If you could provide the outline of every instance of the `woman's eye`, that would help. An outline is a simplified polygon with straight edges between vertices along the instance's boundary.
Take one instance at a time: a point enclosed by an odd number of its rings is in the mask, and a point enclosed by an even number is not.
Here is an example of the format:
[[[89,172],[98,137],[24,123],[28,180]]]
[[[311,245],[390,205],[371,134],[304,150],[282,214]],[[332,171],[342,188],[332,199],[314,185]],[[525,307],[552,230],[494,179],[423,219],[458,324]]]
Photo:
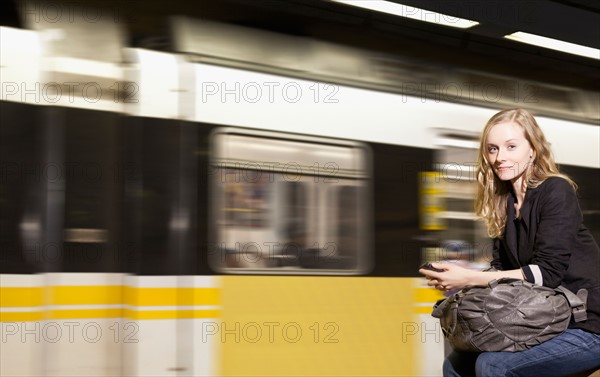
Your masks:
[[[495,147],[489,147],[488,150],[488,152],[492,153],[496,151],[498,149]]]
[[[508,147],[509,151],[511,149],[515,149],[516,147],[516,145],[509,145]]]

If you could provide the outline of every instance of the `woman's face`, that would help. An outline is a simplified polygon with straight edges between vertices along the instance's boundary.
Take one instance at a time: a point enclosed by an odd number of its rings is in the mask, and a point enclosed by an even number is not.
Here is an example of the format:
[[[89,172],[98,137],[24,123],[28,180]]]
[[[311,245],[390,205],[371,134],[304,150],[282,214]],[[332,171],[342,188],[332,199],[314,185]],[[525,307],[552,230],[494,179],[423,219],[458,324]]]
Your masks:
[[[533,150],[530,144],[525,137],[524,132],[520,126],[513,122],[506,122],[492,126],[487,137],[485,148],[486,156],[498,178],[504,181],[510,180],[514,181],[521,177],[528,166],[533,160]]]

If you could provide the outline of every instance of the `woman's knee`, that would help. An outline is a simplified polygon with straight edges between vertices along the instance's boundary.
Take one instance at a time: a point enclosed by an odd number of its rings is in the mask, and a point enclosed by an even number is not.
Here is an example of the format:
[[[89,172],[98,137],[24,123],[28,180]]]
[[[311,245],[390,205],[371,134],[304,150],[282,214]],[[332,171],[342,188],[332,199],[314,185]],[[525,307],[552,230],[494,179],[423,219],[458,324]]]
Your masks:
[[[504,357],[501,357],[501,353],[487,352],[479,355],[476,361],[475,365],[476,377],[492,377],[505,376],[507,372],[508,368],[503,361]]]

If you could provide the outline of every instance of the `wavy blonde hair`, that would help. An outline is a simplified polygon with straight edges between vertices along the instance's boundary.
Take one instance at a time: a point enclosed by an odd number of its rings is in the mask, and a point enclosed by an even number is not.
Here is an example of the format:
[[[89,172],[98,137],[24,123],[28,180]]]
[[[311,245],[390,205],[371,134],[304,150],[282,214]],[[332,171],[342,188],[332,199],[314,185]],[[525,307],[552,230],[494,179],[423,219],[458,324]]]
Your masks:
[[[533,151],[532,162],[528,164],[523,177],[524,189],[537,187],[549,177],[561,177],[565,179],[576,189],[576,184],[568,177],[560,173],[554,160],[550,145],[532,114],[524,109],[518,108],[514,109],[507,109],[499,112],[490,118],[483,131],[478,154],[478,169],[477,173],[478,189],[475,204],[476,214],[484,219],[486,224],[489,236],[493,238],[501,237],[504,233],[507,217],[507,199],[512,186],[510,181],[503,181],[498,178],[487,158],[487,139],[490,131],[496,124],[512,122],[520,126]]]

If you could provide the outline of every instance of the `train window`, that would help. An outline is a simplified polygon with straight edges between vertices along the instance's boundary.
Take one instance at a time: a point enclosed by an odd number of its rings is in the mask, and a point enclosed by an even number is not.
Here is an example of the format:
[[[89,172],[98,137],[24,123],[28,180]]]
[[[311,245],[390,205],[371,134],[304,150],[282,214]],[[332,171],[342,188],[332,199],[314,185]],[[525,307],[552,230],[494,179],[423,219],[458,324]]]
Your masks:
[[[371,223],[369,192],[370,175],[367,149],[358,143],[256,131],[221,129],[214,133],[212,139],[211,166],[212,177],[211,208],[213,248],[209,260],[215,270],[230,273],[316,274],[359,274],[369,268]]]

